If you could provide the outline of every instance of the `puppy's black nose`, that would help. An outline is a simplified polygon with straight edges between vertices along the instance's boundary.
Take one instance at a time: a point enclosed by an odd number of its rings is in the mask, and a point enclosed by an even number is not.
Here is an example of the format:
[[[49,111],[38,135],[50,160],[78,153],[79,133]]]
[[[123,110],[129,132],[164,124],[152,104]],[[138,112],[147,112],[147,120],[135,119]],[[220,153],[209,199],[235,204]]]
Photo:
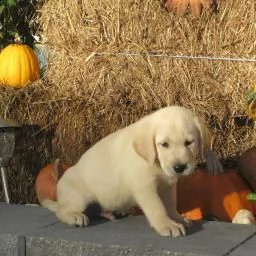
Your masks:
[[[187,165],[185,164],[178,164],[174,166],[173,169],[174,169],[176,173],[180,174],[184,172],[187,167]]]

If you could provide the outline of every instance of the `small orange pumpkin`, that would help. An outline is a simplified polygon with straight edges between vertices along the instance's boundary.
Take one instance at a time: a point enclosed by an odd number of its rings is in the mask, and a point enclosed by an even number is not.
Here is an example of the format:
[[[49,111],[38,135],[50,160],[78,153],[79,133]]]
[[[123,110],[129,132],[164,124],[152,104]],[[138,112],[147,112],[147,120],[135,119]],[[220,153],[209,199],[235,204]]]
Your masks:
[[[30,82],[37,80],[40,76],[40,71],[39,62],[37,57],[32,48],[27,45],[21,44],[10,44],[1,51],[0,56],[0,84],[1,84],[16,88],[24,87]]]
[[[178,182],[177,190],[178,200],[178,211],[190,219],[195,220],[199,220],[207,216],[213,216],[222,221],[231,222],[238,211],[242,209],[246,209],[250,211],[254,214],[256,214],[256,204],[247,200],[247,196],[251,191],[250,189],[240,176],[235,171],[230,171],[216,175],[211,175],[206,172],[208,171],[200,170],[189,176],[182,177]]]
[[[56,197],[57,193],[56,188],[57,190],[57,183],[63,174],[69,167],[68,165],[63,163],[59,164],[59,159],[58,159],[53,163],[51,163],[44,167],[39,173],[36,179],[35,186],[36,193],[38,200],[40,203],[44,200],[46,199],[56,201]]]

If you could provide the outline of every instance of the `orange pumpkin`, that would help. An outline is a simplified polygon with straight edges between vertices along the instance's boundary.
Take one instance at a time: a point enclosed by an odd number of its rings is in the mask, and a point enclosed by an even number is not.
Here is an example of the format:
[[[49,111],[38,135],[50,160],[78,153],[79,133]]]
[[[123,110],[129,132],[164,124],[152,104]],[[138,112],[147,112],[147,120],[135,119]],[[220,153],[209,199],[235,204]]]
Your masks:
[[[195,220],[199,220],[207,216],[213,216],[222,221],[231,222],[238,211],[242,209],[246,209],[250,211],[254,214],[256,214],[256,203],[247,201],[247,196],[251,191],[247,185],[239,175],[235,171],[230,171],[213,176],[209,174],[204,170],[200,170],[189,176],[182,177],[178,182],[177,190],[178,200],[178,211],[190,219]]]
[[[37,80],[40,76],[40,70],[38,58],[32,48],[27,45],[21,44],[10,44],[1,51],[0,56],[0,84],[2,84],[17,88],[24,87],[30,82]]]
[[[44,167],[39,173],[36,179],[35,186],[36,193],[38,200],[40,203],[44,200],[47,199],[56,201],[56,194],[57,182],[61,177],[63,174],[69,167],[68,165],[63,163],[59,164],[59,159],[58,159],[53,163],[51,163]]]

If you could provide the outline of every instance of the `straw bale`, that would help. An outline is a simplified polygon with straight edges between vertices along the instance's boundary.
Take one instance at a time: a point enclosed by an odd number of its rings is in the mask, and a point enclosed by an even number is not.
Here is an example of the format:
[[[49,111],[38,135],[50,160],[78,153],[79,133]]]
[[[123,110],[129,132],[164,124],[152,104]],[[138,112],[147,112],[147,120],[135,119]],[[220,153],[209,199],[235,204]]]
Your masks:
[[[222,158],[227,159],[238,155],[248,147],[255,145],[255,135],[252,126],[245,113],[244,99],[246,92],[256,81],[256,69],[255,62],[251,62],[197,59],[185,59],[154,56],[154,52],[169,55],[208,56],[211,57],[256,59],[256,4],[254,0],[233,0],[219,1],[218,12],[214,15],[205,9],[199,19],[189,14],[181,17],[166,12],[161,6],[161,1],[151,0],[64,0],[46,0],[40,9],[42,37],[49,50],[49,67],[45,78],[21,90],[1,88],[0,93],[1,115],[13,118],[26,125],[39,124],[42,132],[51,133],[51,148],[37,158],[41,166],[52,158],[60,157],[69,164],[75,163],[84,151],[102,137],[137,120],[144,115],[167,105],[178,104],[190,107],[203,116],[212,131],[214,139],[214,147]],[[43,153],[46,144],[37,144]]]
[[[43,34],[52,50],[51,66],[48,73],[48,79],[64,97],[68,95],[79,102],[84,100],[84,113],[89,112],[89,127],[93,127],[92,133],[87,130],[85,136],[89,137],[89,145],[99,138],[114,130],[130,123],[141,116],[155,109],[171,104],[180,104],[189,106],[201,114],[212,126],[215,136],[217,150],[224,157],[241,150],[242,145],[237,148],[236,142],[238,138],[232,133],[237,132],[235,122],[240,116],[244,116],[244,97],[247,90],[256,80],[255,63],[223,61],[173,59],[161,57],[155,57],[144,54],[137,56],[129,55],[129,53],[140,53],[159,52],[174,55],[185,55],[236,58],[255,58],[256,47],[255,10],[255,1],[240,1],[236,0],[220,1],[219,9],[217,14],[210,15],[208,11],[203,12],[201,18],[197,19],[190,15],[182,17],[167,13],[161,6],[160,1],[144,0],[117,1],[113,0],[95,1],[61,1],[55,0],[46,2],[42,9],[42,24]],[[222,139],[228,134],[229,139],[225,145],[221,145]],[[79,118],[74,117],[78,122],[87,127]],[[101,119],[97,118],[98,110],[102,114]],[[118,55],[114,53],[128,53],[127,55]],[[97,130],[99,124],[101,128]]]

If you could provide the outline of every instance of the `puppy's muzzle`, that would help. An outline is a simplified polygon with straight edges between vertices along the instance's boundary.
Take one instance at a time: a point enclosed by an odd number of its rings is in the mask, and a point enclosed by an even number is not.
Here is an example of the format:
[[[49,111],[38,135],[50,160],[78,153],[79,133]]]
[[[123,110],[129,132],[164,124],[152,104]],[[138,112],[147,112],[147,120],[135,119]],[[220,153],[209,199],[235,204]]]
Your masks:
[[[182,174],[187,168],[188,167],[187,164],[177,164],[173,166],[174,171],[178,174]]]

